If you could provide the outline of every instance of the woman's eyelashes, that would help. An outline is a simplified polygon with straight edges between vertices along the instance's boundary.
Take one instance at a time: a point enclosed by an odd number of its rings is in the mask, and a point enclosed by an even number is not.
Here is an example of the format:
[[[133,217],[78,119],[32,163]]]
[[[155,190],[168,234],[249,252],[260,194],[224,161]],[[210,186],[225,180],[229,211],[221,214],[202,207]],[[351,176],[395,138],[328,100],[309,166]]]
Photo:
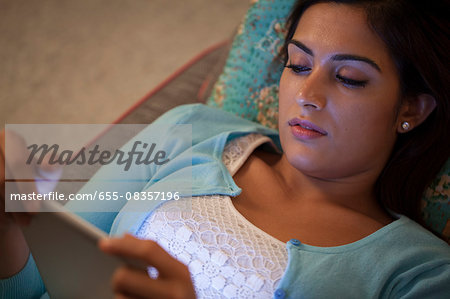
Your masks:
[[[345,77],[338,74],[336,74],[336,79],[343,84],[348,87],[353,88],[365,87],[367,85],[368,81],[369,80],[356,80]]]
[[[297,74],[309,71],[312,69],[306,66],[300,65],[298,65],[290,64],[285,66],[286,68],[290,68],[292,71],[293,72]]]
[[[337,80],[339,82],[345,86],[349,88],[362,88],[366,86],[368,82],[368,80],[357,80],[346,77],[336,73],[335,77]],[[311,68],[303,65],[291,64],[289,64],[284,67],[291,69],[291,71],[295,74],[302,74],[308,72],[312,70]]]

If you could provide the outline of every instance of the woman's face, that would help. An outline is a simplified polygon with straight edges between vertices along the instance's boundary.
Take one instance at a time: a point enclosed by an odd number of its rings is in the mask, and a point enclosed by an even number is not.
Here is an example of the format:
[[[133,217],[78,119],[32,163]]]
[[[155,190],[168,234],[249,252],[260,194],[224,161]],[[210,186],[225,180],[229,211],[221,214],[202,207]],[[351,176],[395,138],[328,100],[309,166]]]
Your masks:
[[[400,101],[400,85],[394,62],[382,40],[368,27],[364,10],[352,6],[332,3],[322,3],[311,6],[303,14],[288,49],[288,60],[280,81],[279,108],[279,130],[284,152],[290,164],[307,175],[324,179],[337,179],[351,177],[366,173],[370,173],[377,177],[383,168],[392,150],[400,120],[396,116]]]

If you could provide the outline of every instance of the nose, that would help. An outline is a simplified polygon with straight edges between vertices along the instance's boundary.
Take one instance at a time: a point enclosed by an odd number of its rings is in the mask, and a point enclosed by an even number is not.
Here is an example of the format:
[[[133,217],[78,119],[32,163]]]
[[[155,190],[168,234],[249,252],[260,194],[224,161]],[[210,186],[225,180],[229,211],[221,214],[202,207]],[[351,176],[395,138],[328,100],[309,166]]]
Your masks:
[[[325,79],[318,73],[313,72],[305,77],[299,84],[296,99],[298,105],[307,109],[321,110],[325,107],[326,103],[325,84],[324,85]]]

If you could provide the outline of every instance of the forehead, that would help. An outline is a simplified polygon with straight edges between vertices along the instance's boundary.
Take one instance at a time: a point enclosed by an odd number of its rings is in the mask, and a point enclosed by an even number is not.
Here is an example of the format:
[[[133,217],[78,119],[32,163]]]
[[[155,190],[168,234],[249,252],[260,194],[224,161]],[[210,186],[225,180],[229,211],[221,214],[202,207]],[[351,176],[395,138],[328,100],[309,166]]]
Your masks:
[[[302,16],[295,32],[293,38],[300,41],[309,47],[315,54],[322,55],[331,55],[339,53],[345,53],[369,57],[381,66],[392,63],[389,53],[385,44],[369,27],[367,20],[365,11],[361,8],[345,4],[329,3],[320,3],[312,6],[307,9]]]

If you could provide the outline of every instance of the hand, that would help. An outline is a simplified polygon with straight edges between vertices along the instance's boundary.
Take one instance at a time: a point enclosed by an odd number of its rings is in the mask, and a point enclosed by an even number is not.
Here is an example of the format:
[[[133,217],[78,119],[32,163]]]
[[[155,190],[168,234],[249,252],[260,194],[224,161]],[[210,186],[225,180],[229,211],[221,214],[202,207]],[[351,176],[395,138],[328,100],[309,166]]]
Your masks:
[[[138,270],[125,266],[118,268],[115,272],[112,279],[112,286],[117,298],[158,298],[191,299],[196,297],[195,292],[187,266],[175,259],[155,242],[148,240],[140,240],[128,234],[121,238],[104,239],[99,242],[100,249],[109,254],[127,257],[140,260],[154,267],[158,270],[159,276],[155,279],[150,278],[146,271]]]
[[[10,131],[0,131],[0,254],[0,278],[6,278],[15,274],[21,270],[27,261],[29,254],[29,249],[19,225],[26,225],[30,223],[32,216],[36,213],[6,213],[5,204],[5,181],[6,177],[5,170],[9,171],[8,178],[31,179],[37,176],[34,172],[37,168],[28,166],[24,163],[29,155],[25,142],[22,137]],[[16,184],[15,186],[17,193],[25,194],[35,192],[37,187],[33,184]],[[50,171],[54,171],[55,167],[45,162],[44,161],[43,170]],[[8,137],[8,162],[5,158],[5,138]],[[33,202],[35,210],[40,202]]]
[[[21,180],[32,180],[38,177],[53,180],[58,179],[62,171],[58,165],[49,163],[50,154],[47,154],[39,164],[39,166],[35,158],[29,163],[25,163],[29,158],[30,153],[27,148],[25,140],[19,135],[11,131],[0,131],[0,185],[0,202],[1,206],[0,211],[0,233],[16,223],[23,225],[27,225],[31,221],[31,217],[40,209],[40,201],[18,201],[22,206],[12,208],[18,208],[29,212],[16,212],[6,213],[4,208],[5,196],[5,179],[7,178],[11,181],[14,179]],[[9,192],[23,194],[37,193],[36,183],[23,183],[16,181],[15,183],[11,182],[10,188]],[[5,157],[6,150],[5,145],[5,139],[7,139],[8,145],[8,156],[6,161]],[[47,189],[53,185],[45,184]],[[50,173],[54,177],[47,178]],[[46,176],[42,176],[44,172]],[[11,204],[16,202],[10,202]],[[56,183],[51,184],[56,185]]]

